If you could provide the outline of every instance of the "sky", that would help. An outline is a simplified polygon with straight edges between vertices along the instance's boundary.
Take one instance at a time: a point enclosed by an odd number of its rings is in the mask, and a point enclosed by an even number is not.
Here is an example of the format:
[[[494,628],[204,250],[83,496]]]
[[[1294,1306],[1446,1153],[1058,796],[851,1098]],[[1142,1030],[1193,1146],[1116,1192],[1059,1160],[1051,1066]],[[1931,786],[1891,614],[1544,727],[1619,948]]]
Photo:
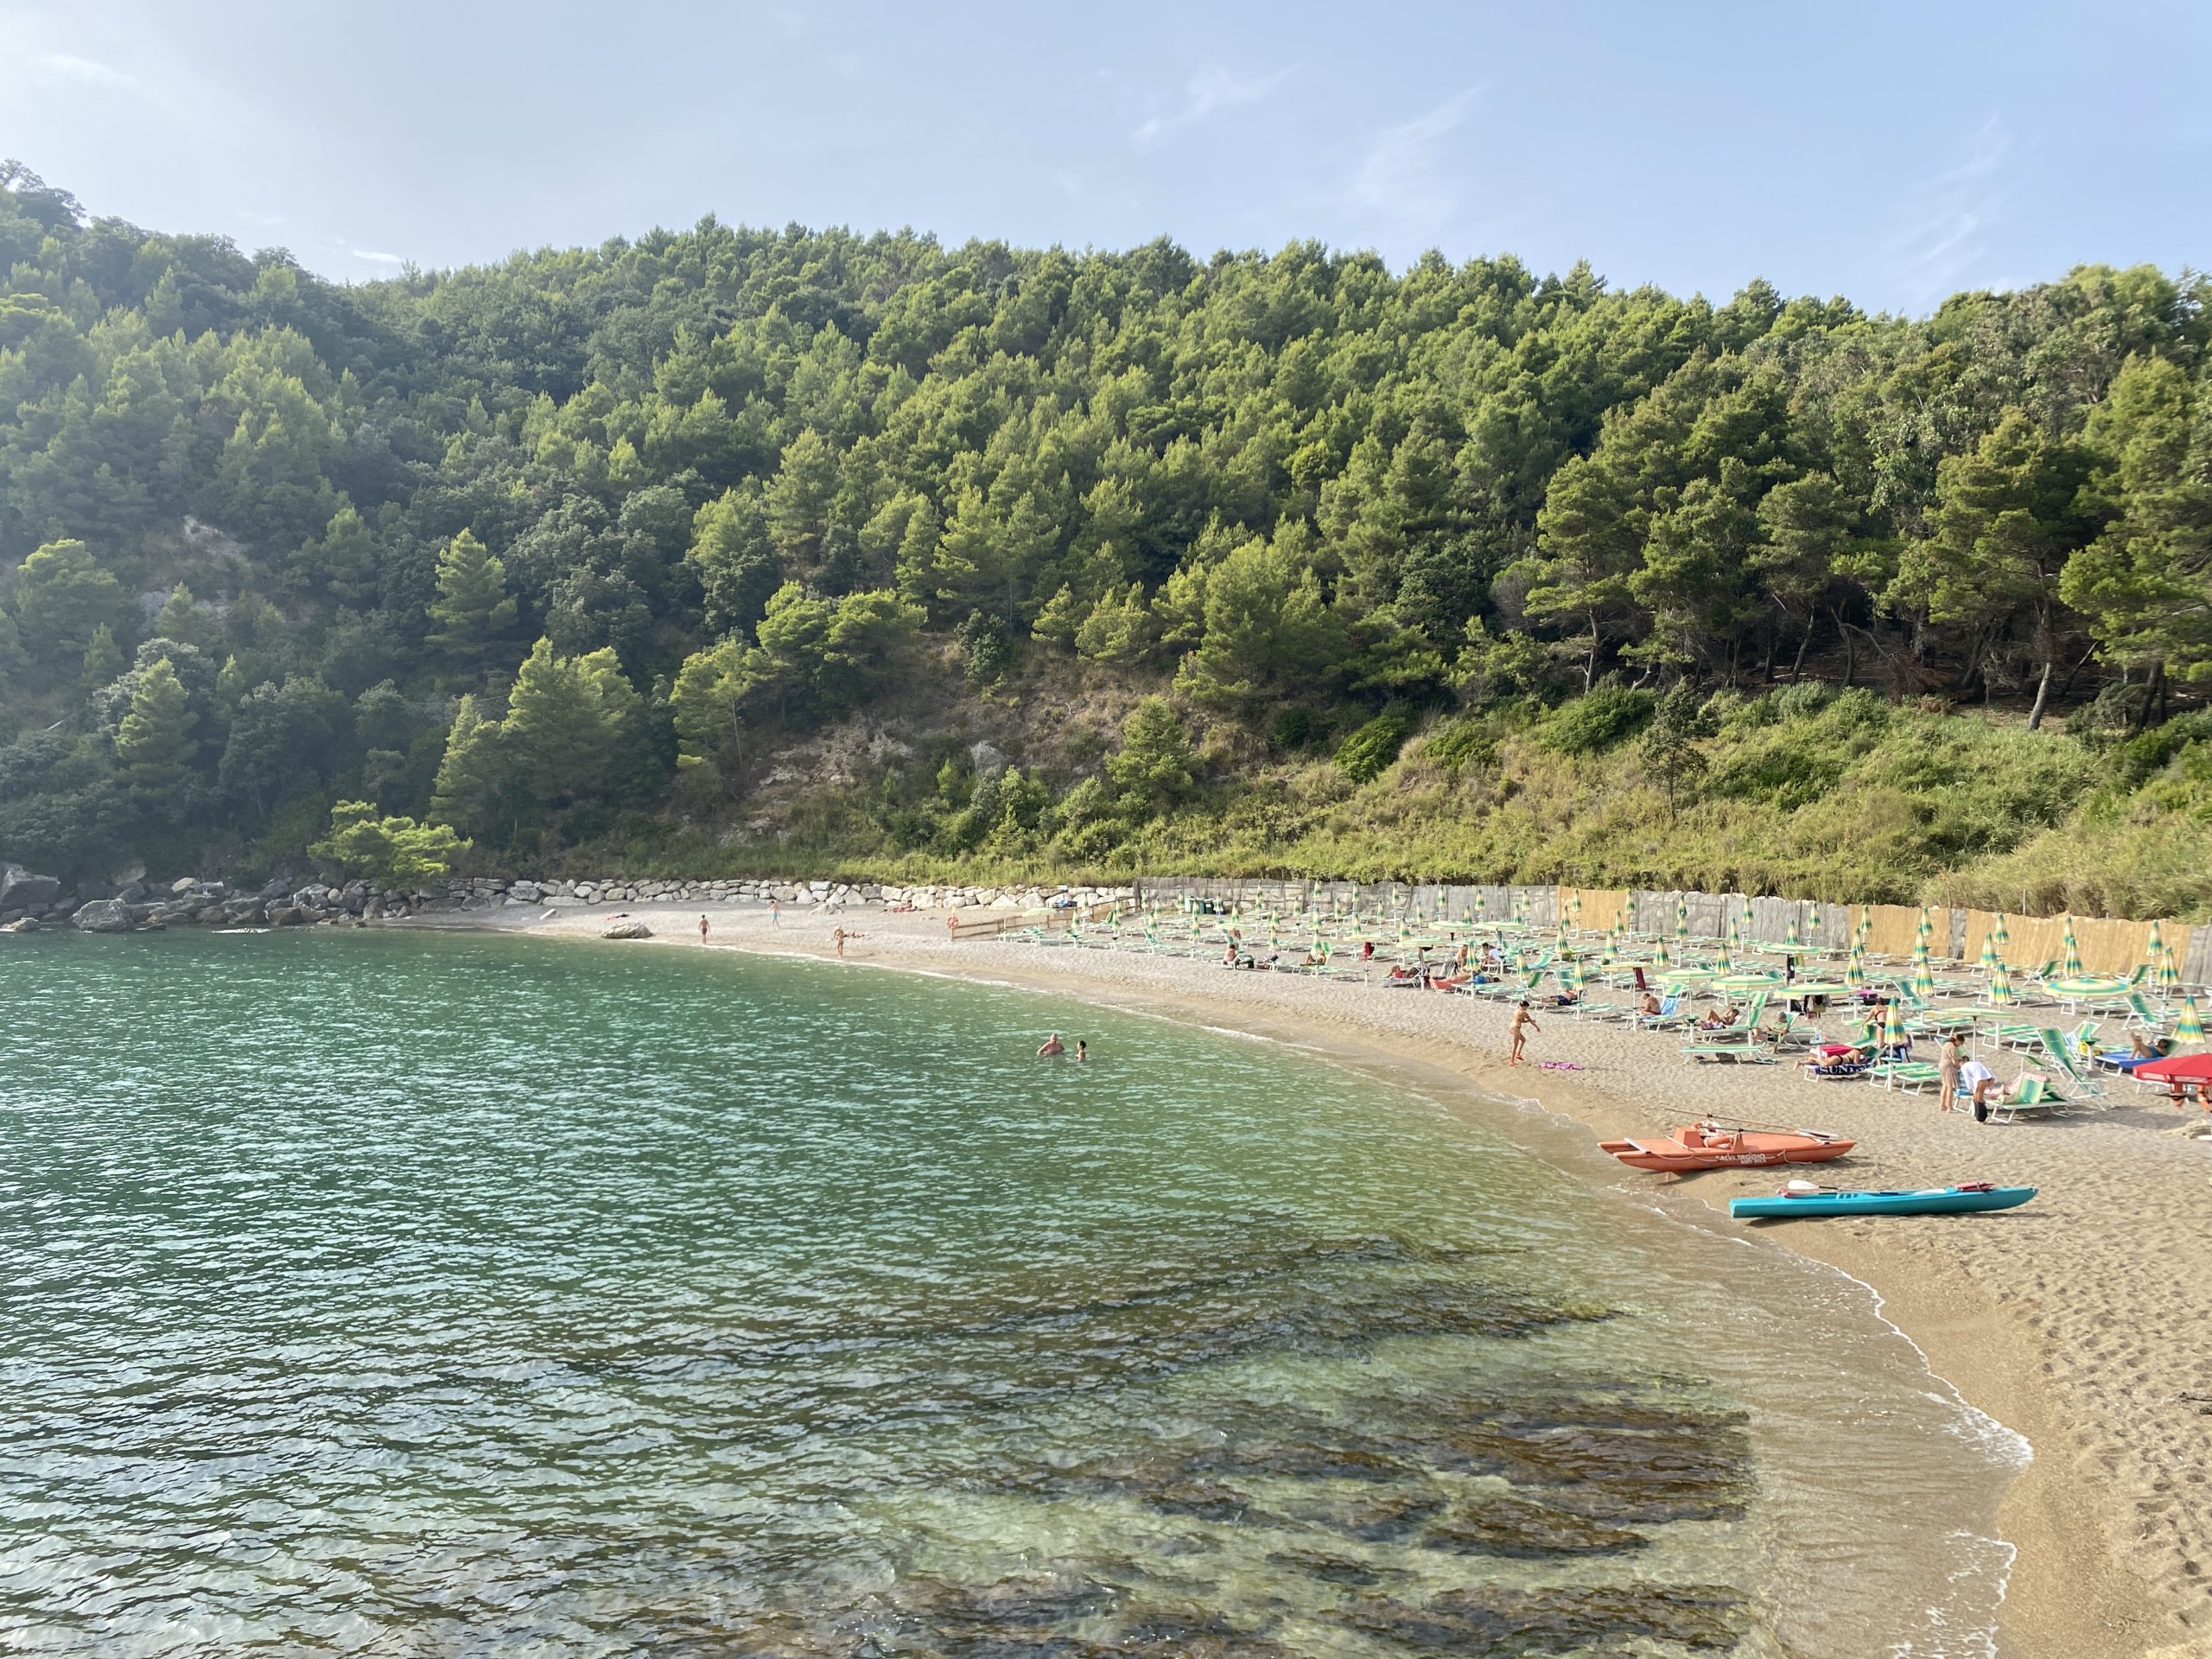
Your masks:
[[[1407,264],[1433,247],[1452,260],[1514,253],[1541,274],[1586,259],[1617,287],[1649,283],[1720,299],[1761,276],[1788,294],[1842,295],[1869,308],[1923,314],[1959,288],[2021,286],[2086,264],[2212,264],[2212,105],[2198,86],[2212,42],[2212,7],[2198,4],[980,4],[377,3],[0,0],[0,147],[96,212],[168,231],[218,232],[344,281],[494,260],[518,247],[585,245],[697,221],[930,231],[944,240],[1124,248],[1166,234],[1200,256],[1313,239]]]

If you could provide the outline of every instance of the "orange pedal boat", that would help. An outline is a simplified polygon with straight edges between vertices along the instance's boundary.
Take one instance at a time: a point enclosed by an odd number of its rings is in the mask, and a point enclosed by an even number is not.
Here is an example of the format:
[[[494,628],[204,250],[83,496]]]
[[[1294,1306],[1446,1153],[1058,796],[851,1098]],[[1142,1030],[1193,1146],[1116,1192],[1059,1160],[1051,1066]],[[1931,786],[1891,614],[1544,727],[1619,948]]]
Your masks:
[[[1816,1130],[1756,1130],[1707,1122],[1679,1128],[1672,1136],[1603,1141],[1600,1148],[1632,1166],[1665,1172],[1687,1172],[1731,1166],[1755,1166],[1825,1161],[1850,1152],[1855,1141]]]

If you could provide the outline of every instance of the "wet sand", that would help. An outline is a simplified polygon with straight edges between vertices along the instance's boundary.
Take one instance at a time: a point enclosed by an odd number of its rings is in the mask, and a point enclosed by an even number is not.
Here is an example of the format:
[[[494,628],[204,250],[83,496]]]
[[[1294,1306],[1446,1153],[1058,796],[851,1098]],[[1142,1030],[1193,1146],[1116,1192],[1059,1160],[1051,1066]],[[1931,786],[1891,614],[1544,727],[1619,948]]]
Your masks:
[[[1840,1268],[1873,1287],[1890,1318],[1969,1402],[2028,1439],[2036,1454],[2000,1507],[1999,1526],[2019,1553],[2001,1620],[1999,1653],[2036,1659],[2212,1656],[2212,1144],[2181,1137],[2182,1113],[2121,1084],[2114,1110],[2004,1127],[1938,1113],[1933,1097],[1802,1078],[1791,1066],[1694,1065],[1681,1058],[1678,1038],[1541,1013],[1526,1066],[1503,1064],[1505,1007],[1461,997],[1224,968],[1205,960],[993,939],[948,940],[943,913],[787,913],[775,928],[764,909],[710,907],[712,946],[834,957],[833,929],[847,928],[846,961],[1005,982],[1284,1041],[1373,1070],[1417,1068],[1465,1109],[1492,1115],[1497,1096],[1530,1101],[1607,1136],[1662,1130],[1706,1114],[1818,1126],[1856,1137],[1860,1146],[1827,1179],[1878,1188],[1984,1179],[2042,1189],[2030,1206],[1993,1216],[1834,1220],[1760,1225],[1761,1237]],[[1596,1150],[1594,1135],[1580,1173],[1673,1202],[1712,1204],[1780,1184],[1773,1170],[1716,1171],[1677,1179],[1624,1169]],[[516,906],[440,917],[435,923],[594,938],[608,924],[608,907],[541,912]],[[662,943],[697,948],[697,906],[633,906]],[[1539,1069],[1545,1059],[1573,1062],[1574,1071]]]

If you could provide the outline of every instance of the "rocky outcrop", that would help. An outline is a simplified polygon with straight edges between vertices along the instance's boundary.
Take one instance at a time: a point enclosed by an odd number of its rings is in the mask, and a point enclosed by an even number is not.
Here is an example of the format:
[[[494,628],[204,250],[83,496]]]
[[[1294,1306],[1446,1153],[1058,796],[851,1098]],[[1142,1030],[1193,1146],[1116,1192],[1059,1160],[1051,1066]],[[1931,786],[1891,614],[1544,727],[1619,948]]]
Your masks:
[[[61,892],[61,882],[58,877],[29,872],[16,863],[0,863],[0,912],[42,911],[55,903]]]
[[[630,921],[618,924],[605,930],[601,936],[604,938],[613,940],[632,940],[652,938],[652,929],[642,922]]]
[[[14,933],[28,933],[41,931],[43,925],[37,918],[26,915],[14,921],[0,925],[0,931]]]
[[[128,906],[119,899],[109,899],[91,901],[79,907],[72,917],[73,926],[81,931],[92,933],[119,933],[131,931],[136,925]]]

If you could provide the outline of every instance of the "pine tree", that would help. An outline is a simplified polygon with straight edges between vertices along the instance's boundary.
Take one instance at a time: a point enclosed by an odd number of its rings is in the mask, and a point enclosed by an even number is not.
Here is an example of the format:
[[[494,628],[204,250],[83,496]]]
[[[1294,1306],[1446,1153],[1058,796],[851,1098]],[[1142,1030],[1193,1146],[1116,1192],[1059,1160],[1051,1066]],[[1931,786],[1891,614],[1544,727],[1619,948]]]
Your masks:
[[[125,672],[126,664],[109,626],[102,622],[97,628],[84,653],[79,685],[86,696],[121,677]]]
[[[485,833],[496,823],[502,796],[508,784],[510,771],[502,724],[485,718],[475,696],[469,695],[460,699],[434,785],[431,809],[434,817],[475,833]]]
[[[436,575],[437,597],[428,608],[435,626],[426,641],[465,668],[480,669],[493,658],[511,634],[517,614],[516,600],[506,592],[505,567],[471,531],[463,530],[440,553]]]
[[[134,798],[156,811],[173,809],[181,804],[199,746],[192,734],[195,721],[188,708],[186,691],[168,658],[162,657],[145,671],[116,736],[116,753],[121,773]]]
[[[172,590],[154,623],[153,637],[172,639],[207,650],[213,642],[213,632],[188,588],[180,581]]]
[[[521,666],[510,701],[506,728],[527,788],[543,804],[554,806],[590,794],[601,785],[610,771],[625,723],[639,705],[636,692],[622,677],[614,652],[606,648],[575,658],[556,656],[550,640],[541,639]]]

